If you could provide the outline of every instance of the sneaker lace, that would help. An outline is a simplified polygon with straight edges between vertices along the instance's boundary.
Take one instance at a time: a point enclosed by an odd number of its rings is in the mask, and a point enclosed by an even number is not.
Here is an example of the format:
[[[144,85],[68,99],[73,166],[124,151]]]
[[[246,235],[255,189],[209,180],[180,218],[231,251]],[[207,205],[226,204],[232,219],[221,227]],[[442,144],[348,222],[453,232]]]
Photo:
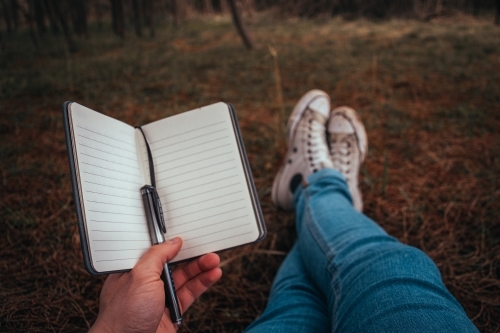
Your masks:
[[[326,133],[324,128],[324,124],[325,120],[316,114],[312,113],[312,117],[308,121],[308,131],[306,132],[307,150],[307,155],[310,165],[314,172],[326,166],[331,166],[326,138]]]
[[[344,135],[344,136],[331,139],[330,144],[330,154],[334,169],[339,170],[348,180],[350,174],[351,164],[351,160],[350,156],[352,153],[352,143],[350,139],[350,135]]]

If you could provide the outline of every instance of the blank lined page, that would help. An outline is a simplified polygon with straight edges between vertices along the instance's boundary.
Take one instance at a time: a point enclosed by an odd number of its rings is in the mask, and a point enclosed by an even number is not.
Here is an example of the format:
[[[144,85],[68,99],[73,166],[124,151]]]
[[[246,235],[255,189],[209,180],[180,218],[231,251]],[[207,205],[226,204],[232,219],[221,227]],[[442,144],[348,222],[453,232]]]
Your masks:
[[[73,146],[76,153],[76,159],[75,163],[78,170],[80,187],[87,236],[90,247],[90,254],[93,267],[96,271],[101,272],[120,270],[132,268],[145,251],[151,246],[140,190],[145,183],[139,162],[135,140],[135,131],[133,127],[72,102],[70,114],[70,119],[74,135],[73,140]]]
[[[228,106],[222,102],[202,108],[187,112],[143,126],[154,160],[157,190],[161,199],[167,227],[166,240],[179,235],[183,240],[183,247],[173,261],[177,261],[224,249],[230,248],[257,240],[259,236],[259,230],[236,139]],[[144,165],[147,165],[147,156],[144,147],[142,156]]]

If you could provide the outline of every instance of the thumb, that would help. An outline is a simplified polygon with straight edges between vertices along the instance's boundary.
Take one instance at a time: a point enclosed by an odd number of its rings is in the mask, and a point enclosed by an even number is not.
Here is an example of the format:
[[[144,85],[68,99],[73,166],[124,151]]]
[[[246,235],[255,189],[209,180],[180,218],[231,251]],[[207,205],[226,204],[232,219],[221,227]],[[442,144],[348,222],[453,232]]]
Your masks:
[[[175,237],[173,239],[157,245],[152,246],[143,256],[138,262],[134,268],[134,269],[145,273],[148,272],[152,272],[157,274],[161,274],[165,263],[173,259],[177,255],[180,250],[182,243],[181,238]]]

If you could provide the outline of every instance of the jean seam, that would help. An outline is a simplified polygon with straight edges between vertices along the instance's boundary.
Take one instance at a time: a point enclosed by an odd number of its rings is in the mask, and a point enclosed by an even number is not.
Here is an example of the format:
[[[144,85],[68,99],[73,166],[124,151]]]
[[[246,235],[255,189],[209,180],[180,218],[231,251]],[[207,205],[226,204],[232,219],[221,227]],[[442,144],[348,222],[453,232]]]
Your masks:
[[[311,199],[306,187],[303,193],[306,204],[305,206],[307,215],[311,217],[311,219],[306,219],[306,224],[313,238],[321,250],[324,254],[328,262],[327,269],[330,273],[332,278],[331,286],[334,294],[334,302],[331,315],[332,323],[335,321],[335,314],[337,310],[339,290],[339,286],[337,276],[337,266],[333,263],[335,256],[335,254],[331,248],[322,240],[321,233],[311,221],[314,215],[308,203]],[[333,323],[332,328],[334,327]]]

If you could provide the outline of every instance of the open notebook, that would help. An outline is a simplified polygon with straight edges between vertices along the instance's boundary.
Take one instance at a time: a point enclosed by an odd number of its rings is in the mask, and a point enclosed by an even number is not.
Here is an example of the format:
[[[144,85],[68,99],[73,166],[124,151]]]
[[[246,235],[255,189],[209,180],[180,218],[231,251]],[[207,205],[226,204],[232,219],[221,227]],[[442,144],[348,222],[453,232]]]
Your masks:
[[[160,197],[167,229],[165,240],[179,235],[183,240],[182,250],[171,262],[175,262],[261,240],[265,237],[266,230],[234,110],[229,104],[218,103],[176,115],[142,126],[153,156],[157,191]],[[66,102],[63,107],[66,138],[79,228],[86,268],[92,275],[131,269],[151,244],[140,188],[150,182],[148,159],[144,138],[138,129],[75,103]]]

